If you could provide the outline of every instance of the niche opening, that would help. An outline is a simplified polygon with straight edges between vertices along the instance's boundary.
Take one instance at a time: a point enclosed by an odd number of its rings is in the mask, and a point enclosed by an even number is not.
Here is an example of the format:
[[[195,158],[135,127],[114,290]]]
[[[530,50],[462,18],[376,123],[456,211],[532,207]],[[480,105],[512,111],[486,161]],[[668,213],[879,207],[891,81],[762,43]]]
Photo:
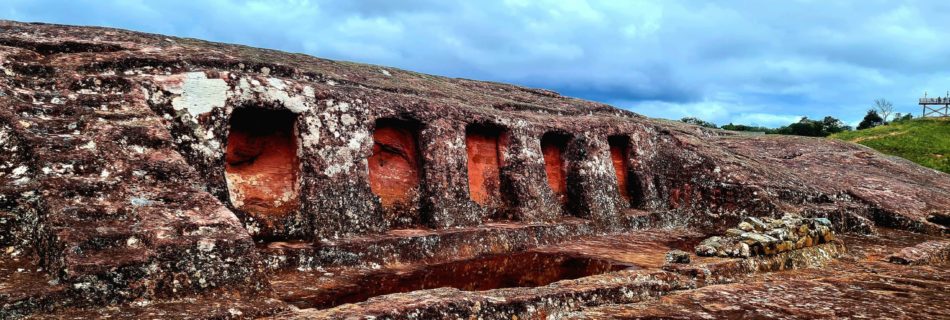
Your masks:
[[[470,198],[477,203],[483,205],[498,204],[501,198],[500,175],[500,169],[503,160],[500,147],[503,136],[503,129],[496,126],[474,124],[466,127],[466,143],[468,178]]]
[[[234,207],[259,218],[284,215],[298,208],[297,172],[298,168],[297,142],[295,129],[296,115],[286,110],[270,110],[250,108],[235,109],[229,120],[230,127],[227,142],[225,160],[225,173],[230,199]]]
[[[612,163],[616,175],[619,193],[629,206],[631,202],[630,175],[628,162],[629,158],[629,138],[625,136],[608,136],[608,141]]]
[[[545,164],[545,170],[549,186],[554,193],[557,199],[562,205],[566,206],[569,201],[567,178],[568,173],[565,158],[565,153],[570,137],[564,134],[554,132],[550,132],[543,135],[540,143]]]
[[[421,160],[418,145],[418,134],[421,126],[415,122],[393,119],[381,119],[376,122],[376,126],[373,134],[374,142],[372,153],[368,160],[369,170],[369,178],[371,190],[379,197],[384,207],[389,209],[398,208],[410,209],[418,207],[418,196],[421,178]]]

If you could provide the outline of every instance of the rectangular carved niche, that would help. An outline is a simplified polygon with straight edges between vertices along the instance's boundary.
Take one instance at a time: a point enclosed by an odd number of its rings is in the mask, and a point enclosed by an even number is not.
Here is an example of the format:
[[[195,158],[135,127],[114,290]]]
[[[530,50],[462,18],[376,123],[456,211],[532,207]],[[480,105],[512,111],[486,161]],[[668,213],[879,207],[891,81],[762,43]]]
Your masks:
[[[417,208],[417,196],[420,189],[421,171],[421,160],[418,145],[418,139],[419,125],[413,122],[391,119],[378,120],[373,134],[374,142],[372,154],[368,160],[370,185],[371,189],[381,200],[383,206],[387,208]]]
[[[565,158],[565,153],[570,137],[566,135],[552,132],[544,134],[541,140],[541,147],[543,155],[548,183],[558,200],[563,205],[567,205],[569,201],[567,179],[567,168]]]
[[[297,172],[298,168],[297,141],[295,131],[296,115],[286,110],[273,110],[242,108],[234,111],[230,118],[230,127],[227,142],[225,160],[225,169],[230,201],[236,208],[246,212],[257,218],[267,220],[272,217],[284,215],[298,208]]]
[[[501,199],[500,178],[500,168],[503,161],[500,148],[503,132],[502,128],[485,125],[469,125],[466,129],[466,143],[468,178],[470,198],[477,203],[484,205],[500,204]]]
[[[629,204],[631,200],[630,196],[629,173],[628,161],[629,159],[629,138],[625,136],[610,136],[608,140],[611,158],[618,184],[618,189],[625,202]]]

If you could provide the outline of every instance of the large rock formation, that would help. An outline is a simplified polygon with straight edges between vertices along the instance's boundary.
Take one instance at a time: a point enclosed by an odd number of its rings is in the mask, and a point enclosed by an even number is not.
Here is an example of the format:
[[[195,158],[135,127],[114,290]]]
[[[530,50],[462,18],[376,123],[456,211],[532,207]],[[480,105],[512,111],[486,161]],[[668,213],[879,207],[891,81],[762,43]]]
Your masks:
[[[839,241],[750,260],[697,260],[697,268],[653,266],[670,249],[692,249],[668,243],[686,234],[722,232],[749,216],[827,218],[838,232],[874,235],[893,228],[914,232],[897,237],[939,242],[945,239],[950,208],[950,176],[847,142],[783,136],[748,136],[647,118],[603,104],[566,97],[547,90],[426,75],[392,68],[326,60],[303,55],[112,29],[1,22],[0,31],[0,242],[6,249],[0,271],[0,317],[29,315],[43,310],[79,317],[111,311],[123,316],[204,314],[210,317],[251,317],[276,312],[303,317],[340,317],[348,315],[457,316],[595,315],[600,310],[578,311],[582,306],[634,302],[670,292],[738,279],[736,274],[798,266],[820,266],[845,251]],[[443,289],[386,296],[404,303],[392,310],[385,300],[324,310],[286,311],[295,294],[363,283],[359,275],[377,268],[423,268],[427,265],[525,250],[573,251],[614,261],[583,264],[601,266],[637,261],[638,271],[600,267],[533,278],[570,279],[542,287],[473,292]],[[175,303],[179,297],[203,297],[205,302],[189,309]],[[496,267],[518,265],[509,258],[474,262]],[[104,302],[125,306],[107,311],[94,308]],[[563,263],[560,256],[525,263]],[[648,231],[660,227],[688,228],[693,231]]]

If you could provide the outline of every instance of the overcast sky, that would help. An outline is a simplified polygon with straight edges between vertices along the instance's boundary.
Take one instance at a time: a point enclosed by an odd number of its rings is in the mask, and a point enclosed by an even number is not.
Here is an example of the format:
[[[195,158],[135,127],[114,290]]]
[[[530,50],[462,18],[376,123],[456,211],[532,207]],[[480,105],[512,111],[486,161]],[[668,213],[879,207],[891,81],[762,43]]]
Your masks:
[[[950,81],[950,0],[922,1],[639,1],[417,0],[321,1],[317,0],[253,1],[227,0],[1,0],[0,19],[105,26],[305,53],[320,57],[384,65],[445,76],[506,82],[554,90],[566,95],[604,102],[649,116],[676,119],[691,115],[723,125],[730,122],[774,127],[797,120],[801,115],[816,119],[830,114],[855,125],[877,97],[891,100],[899,112],[921,113],[915,101],[926,91],[933,95],[946,95]]]

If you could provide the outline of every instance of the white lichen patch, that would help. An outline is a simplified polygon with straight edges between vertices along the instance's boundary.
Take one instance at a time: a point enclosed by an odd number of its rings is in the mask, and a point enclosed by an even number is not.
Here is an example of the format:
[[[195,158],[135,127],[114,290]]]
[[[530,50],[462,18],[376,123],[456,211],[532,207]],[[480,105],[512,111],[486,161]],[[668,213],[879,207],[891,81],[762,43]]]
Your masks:
[[[269,85],[278,90],[285,90],[286,88],[285,82],[277,78],[268,78],[267,81]]]
[[[198,250],[202,252],[210,252],[214,250],[215,246],[215,241],[212,239],[202,239],[198,241],[197,246]]]
[[[52,165],[42,168],[41,172],[46,175],[72,175],[74,168],[73,164],[69,163],[53,163]]]
[[[358,167],[365,167],[365,160],[364,153],[367,146],[372,146],[371,133],[363,121],[366,108],[359,100],[349,102],[330,100],[326,100],[322,113],[309,115],[303,119],[308,131],[301,135],[304,147],[313,151],[304,150],[303,154],[314,154],[319,158],[324,159],[328,164],[321,172],[330,177],[348,174]],[[329,144],[342,146],[339,148],[317,148],[318,145],[326,145]],[[320,131],[326,136],[321,137]],[[322,137],[323,141],[319,141]]]
[[[18,177],[28,172],[29,168],[26,166],[22,165],[17,167],[12,170],[11,175],[13,177]]]
[[[91,150],[95,150],[96,148],[96,143],[93,141],[89,141],[89,142],[79,147],[80,149]]]
[[[16,76],[16,74],[13,70],[6,68],[2,65],[0,65],[0,70],[7,76]]]
[[[206,143],[198,144],[194,145],[195,150],[199,152],[203,155],[208,158],[214,158],[219,156],[224,152],[220,148],[220,144],[215,141],[212,143],[213,140],[206,139],[202,141]]]
[[[194,118],[198,115],[204,114],[210,112],[215,108],[219,108],[224,107],[227,99],[229,87],[226,81],[220,78],[208,78],[204,72],[191,72],[183,74],[166,77],[160,77],[157,82],[165,84],[165,90],[180,95],[172,99],[172,107],[176,110],[185,110]]]
[[[140,247],[141,243],[141,241],[137,238],[133,236],[134,237],[129,237],[126,241],[126,245],[131,248],[136,248]]]
[[[341,123],[345,126],[351,126],[357,123],[357,119],[349,114],[343,114],[340,119]]]
[[[300,133],[301,141],[301,148],[307,148],[314,149],[318,147],[320,142],[320,130],[322,126],[322,122],[315,116],[310,115],[301,117],[306,130]]]
[[[360,148],[364,145],[373,142],[368,140],[369,138],[369,132],[365,130],[358,130],[360,131],[353,132],[352,136],[348,142],[347,147],[355,151],[359,151]]]
[[[341,164],[332,164],[325,169],[324,172],[327,176],[332,177],[342,173],[348,172],[350,166],[349,165]]]
[[[259,81],[255,79],[239,78],[237,87],[231,94],[240,101],[245,102],[259,100],[278,102],[290,111],[296,113],[303,113],[310,109],[313,104],[313,98],[315,95],[313,88],[309,86],[304,86],[301,88],[293,83],[280,79],[271,77],[266,79],[266,84],[263,84]]]

